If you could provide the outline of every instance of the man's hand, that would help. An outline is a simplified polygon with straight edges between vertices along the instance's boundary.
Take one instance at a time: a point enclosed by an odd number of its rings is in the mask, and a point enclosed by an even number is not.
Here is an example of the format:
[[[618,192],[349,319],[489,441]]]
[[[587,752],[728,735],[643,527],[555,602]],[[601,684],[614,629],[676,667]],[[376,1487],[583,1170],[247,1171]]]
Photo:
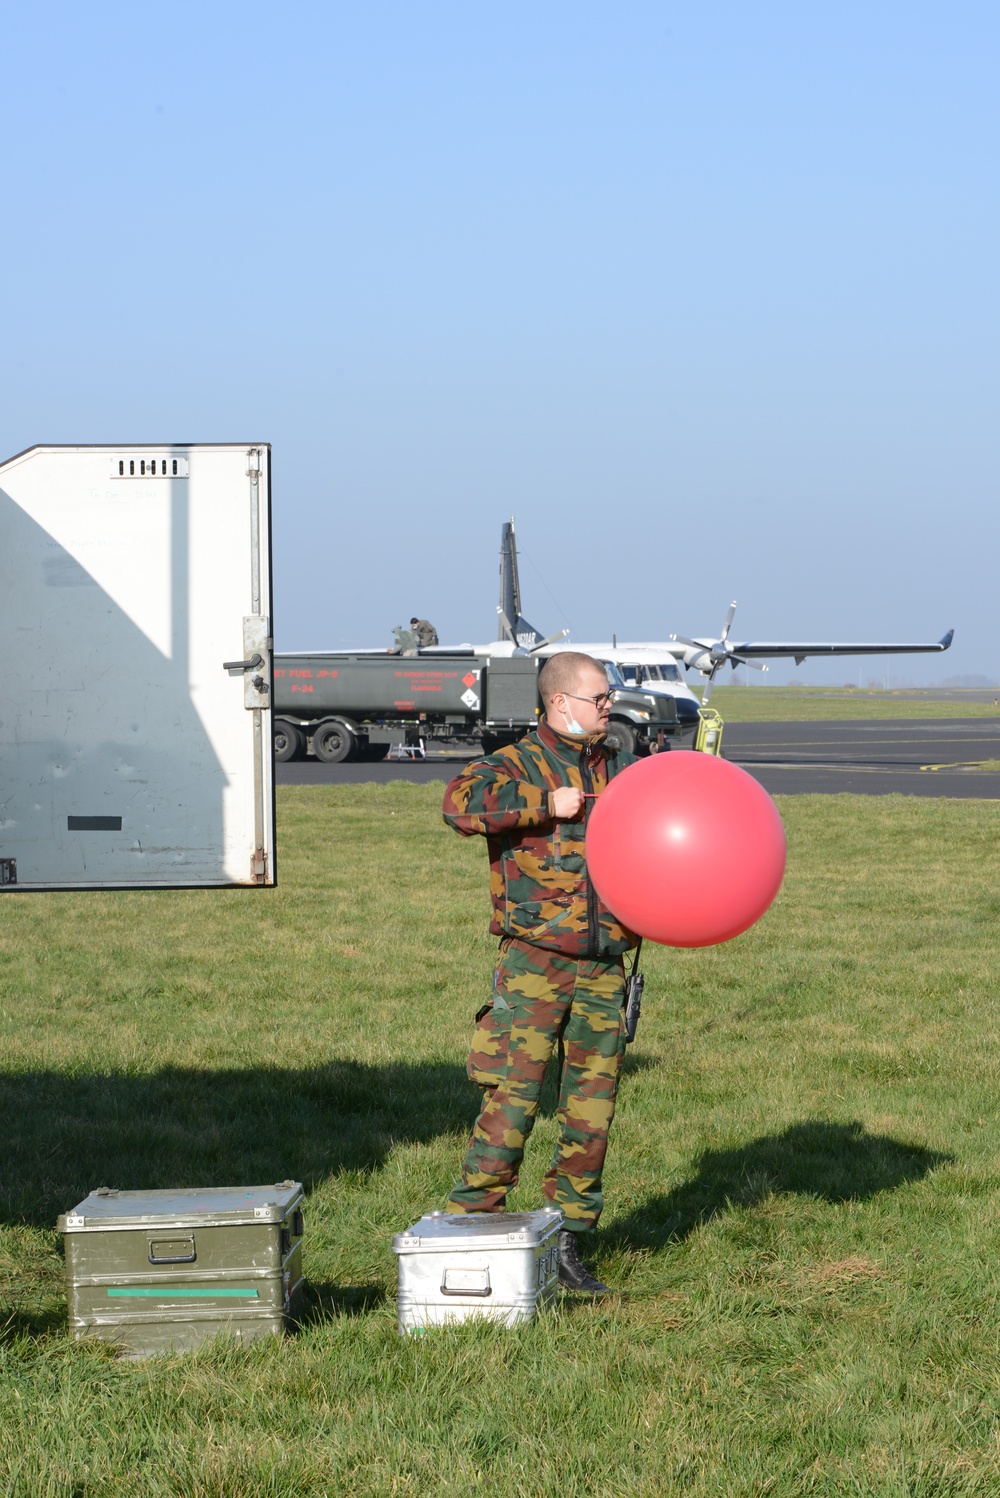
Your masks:
[[[573,821],[579,818],[583,810],[585,798],[582,790],[571,786],[561,786],[549,792],[550,811],[553,819]]]

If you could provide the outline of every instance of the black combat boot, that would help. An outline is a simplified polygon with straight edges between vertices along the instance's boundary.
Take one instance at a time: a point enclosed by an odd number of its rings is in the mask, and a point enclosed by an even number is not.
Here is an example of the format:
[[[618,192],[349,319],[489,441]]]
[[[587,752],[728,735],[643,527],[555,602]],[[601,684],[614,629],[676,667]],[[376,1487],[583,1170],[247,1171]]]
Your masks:
[[[558,1281],[566,1289],[593,1296],[595,1298],[611,1294],[611,1290],[588,1271],[579,1258],[577,1246],[577,1233],[563,1229],[558,1234]]]

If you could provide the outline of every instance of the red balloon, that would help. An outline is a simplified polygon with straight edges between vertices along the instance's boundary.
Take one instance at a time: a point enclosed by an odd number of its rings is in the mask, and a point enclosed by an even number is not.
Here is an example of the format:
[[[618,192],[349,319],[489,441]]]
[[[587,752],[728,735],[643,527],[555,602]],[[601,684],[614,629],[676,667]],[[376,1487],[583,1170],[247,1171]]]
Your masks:
[[[674,947],[700,947],[724,942],[742,933],[768,909],[780,887],[786,862],[786,841],[780,816],[770,796],[747,772],[727,761],[698,751],[671,751],[639,761],[614,778],[596,802],[587,826],[586,845],[589,874],[601,899],[626,927],[647,939]]]

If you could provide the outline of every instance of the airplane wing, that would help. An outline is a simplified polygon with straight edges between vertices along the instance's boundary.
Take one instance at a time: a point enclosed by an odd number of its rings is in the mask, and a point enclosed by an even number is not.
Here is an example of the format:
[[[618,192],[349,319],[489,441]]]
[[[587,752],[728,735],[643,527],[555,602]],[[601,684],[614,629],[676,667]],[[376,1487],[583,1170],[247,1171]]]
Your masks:
[[[935,653],[947,650],[951,645],[955,633],[952,628],[939,641],[930,643],[826,643],[748,642],[740,644],[727,642],[729,656],[760,659],[793,658],[797,665],[810,656],[859,656],[904,653]]]

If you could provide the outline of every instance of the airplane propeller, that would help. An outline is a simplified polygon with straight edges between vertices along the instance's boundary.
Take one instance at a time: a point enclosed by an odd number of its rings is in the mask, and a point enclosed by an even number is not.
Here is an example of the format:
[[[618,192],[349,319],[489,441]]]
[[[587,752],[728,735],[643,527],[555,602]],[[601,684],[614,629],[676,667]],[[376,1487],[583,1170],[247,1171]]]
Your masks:
[[[677,634],[671,634],[670,638],[685,647],[684,667],[696,669],[708,679],[702,697],[702,706],[708,703],[715,677],[728,660],[734,672],[740,664],[764,671],[768,669],[765,664],[741,655],[729,647],[727,643],[736,608],[735,599],[729,606],[720,636],[717,640],[696,640]]]
[[[497,613],[503,633],[515,647],[516,653],[522,653],[532,655],[549,645],[568,637],[569,630],[565,628],[539,641],[529,648],[520,647],[514,630],[507,615],[501,606],[498,606]]]

